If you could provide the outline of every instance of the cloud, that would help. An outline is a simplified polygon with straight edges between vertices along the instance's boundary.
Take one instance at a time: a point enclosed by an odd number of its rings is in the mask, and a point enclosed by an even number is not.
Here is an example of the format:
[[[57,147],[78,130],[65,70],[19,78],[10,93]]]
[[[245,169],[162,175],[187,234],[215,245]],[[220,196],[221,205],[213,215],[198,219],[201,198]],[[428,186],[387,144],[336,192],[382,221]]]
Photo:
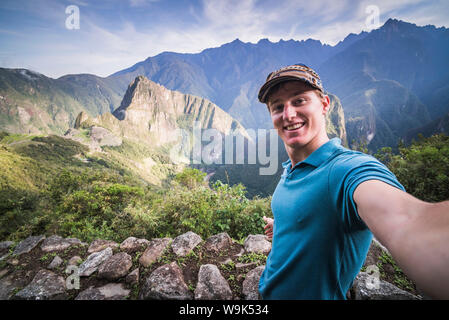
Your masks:
[[[282,39],[303,40],[313,38],[332,45],[343,39],[350,33],[357,33],[368,29],[366,23],[368,15],[366,9],[370,4],[379,7],[380,25],[392,17],[419,24],[443,24],[448,21],[447,0],[364,0],[360,1],[344,0],[335,1],[323,0],[308,1],[288,0],[201,0],[175,1],[139,0],[110,0],[106,1],[76,0],[69,2],[80,6],[81,26],[79,30],[65,30],[66,5],[57,0],[15,1],[1,0],[0,8],[34,17],[32,21],[20,20],[13,26],[0,22],[0,41],[3,40],[0,52],[3,61],[16,61],[32,65],[35,70],[51,76],[58,76],[68,73],[88,72],[106,76],[164,51],[196,53],[207,48],[220,46],[237,38],[243,41],[257,43],[262,37],[275,41]],[[151,4],[151,10],[141,10]],[[12,52],[11,57],[6,56],[6,52]]]
[[[448,14],[443,14],[441,8],[444,6],[441,0],[439,6],[435,6],[435,1],[432,2],[424,0],[399,0],[395,1],[385,0],[371,1],[373,0],[363,0],[358,2],[350,1],[334,1],[331,3],[327,1],[320,1],[314,2],[310,7],[308,3],[302,5],[301,11],[305,13],[302,17],[306,17],[311,14],[315,23],[306,23],[294,25],[288,36],[294,35],[296,39],[304,39],[311,38],[320,40],[324,43],[334,45],[345,38],[349,33],[359,33],[363,31],[370,31],[374,28],[380,27],[384,22],[390,18],[395,18],[402,19],[409,22],[425,21],[429,23],[433,21],[441,21],[447,18]],[[379,25],[373,26],[371,17],[375,11],[367,10],[371,6],[375,6],[380,14],[379,19]],[[436,15],[442,16],[446,17],[438,19]],[[402,12],[408,12],[406,15]]]
[[[129,0],[130,6],[133,7],[141,7],[146,5],[150,3],[157,2],[160,0]]]

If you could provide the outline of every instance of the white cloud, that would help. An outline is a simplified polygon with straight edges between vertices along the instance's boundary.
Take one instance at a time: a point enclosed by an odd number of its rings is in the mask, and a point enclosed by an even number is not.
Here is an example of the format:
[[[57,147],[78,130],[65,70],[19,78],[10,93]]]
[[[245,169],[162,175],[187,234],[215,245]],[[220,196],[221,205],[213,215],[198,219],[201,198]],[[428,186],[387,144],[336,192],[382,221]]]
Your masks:
[[[387,0],[364,0],[356,2],[346,2],[344,6],[340,6],[337,14],[332,15],[334,22],[330,18],[329,12],[333,12],[334,8],[332,10],[326,9],[325,14],[319,14],[319,11],[315,11],[315,17],[322,17],[326,18],[312,27],[314,28],[306,28],[304,32],[298,32],[296,35],[297,39],[305,39],[309,37],[320,40],[326,44],[334,45],[345,38],[349,33],[359,33],[363,31],[371,31],[372,29],[366,21],[371,22],[369,16],[373,13],[366,10],[370,6],[376,6],[379,10],[380,16],[379,27],[390,18],[395,18],[414,23],[421,21],[434,24],[440,21],[447,20],[448,14],[440,9],[444,6],[441,0],[439,6],[435,6],[435,1],[431,2],[424,0],[399,0],[395,1]],[[318,10],[318,4],[314,4],[314,8]],[[321,4],[328,3],[327,1],[320,1]],[[422,7],[427,4],[426,10]],[[403,11],[407,11],[407,14],[402,14]]]
[[[65,6],[54,0],[43,1],[39,0],[34,8],[30,2],[26,2],[27,12],[35,11],[37,16],[47,23],[47,34],[43,34],[38,42],[31,42],[30,49],[39,48],[39,52],[19,57],[37,70],[45,74],[56,77],[69,73],[79,73],[86,72],[105,76],[165,51],[196,53],[206,48],[217,47],[238,38],[243,41],[256,43],[262,38],[267,38],[273,41],[292,38],[298,40],[313,38],[332,45],[343,39],[350,33],[358,33],[367,29],[365,22],[367,17],[366,9],[367,5],[378,5],[382,24],[389,18],[393,17],[419,24],[443,24],[449,20],[448,15],[442,8],[447,7],[447,0],[386,0],[340,1],[318,0],[314,1],[280,0],[274,2],[270,0],[199,0],[200,4],[192,2],[183,10],[178,20],[167,19],[149,23],[136,22],[125,12],[117,15],[113,25],[108,21],[111,17],[104,15],[101,10],[92,8],[94,3],[84,0],[73,2],[81,6],[81,29],[67,34],[64,28],[65,15]],[[157,0],[128,0],[129,6],[140,7],[153,3],[158,8],[162,14],[169,13],[173,8],[163,2],[154,3]],[[0,35],[13,35],[14,32],[23,33],[21,29],[7,28],[0,28]],[[65,33],[57,34],[61,28]],[[45,10],[39,10],[46,3]],[[8,57],[2,55],[3,62]]]
[[[197,21],[187,27],[177,27],[172,22],[147,29],[141,26],[137,27],[130,21],[124,23],[113,32],[96,25],[92,21],[88,21],[89,28],[86,42],[95,54],[87,52],[83,57],[78,55],[80,60],[95,62],[97,73],[105,76],[163,51],[170,51],[195,53],[207,48],[220,46],[237,38],[245,42],[256,42],[262,38],[268,38],[272,41],[277,41],[281,38],[306,39],[311,38],[318,39],[325,43],[334,45],[351,33],[358,33],[367,29],[365,22],[367,15],[365,8],[374,1],[362,1],[355,5],[353,1],[327,1],[323,0],[303,3],[292,0],[278,1],[276,9],[270,5],[258,3],[254,0],[240,1],[234,0],[210,1],[204,0],[202,10],[198,11],[191,6],[185,10]],[[393,4],[387,0],[374,2],[379,7],[381,16],[396,11],[412,3],[417,4],[423,0],[400,0]],[[276,25],[280,23],[286,23],[285,31],[280,31]]]
[[[133,7],[139,7],[144,6],[150,3],[157,2],[160,0],[129,0],[130,6]]]

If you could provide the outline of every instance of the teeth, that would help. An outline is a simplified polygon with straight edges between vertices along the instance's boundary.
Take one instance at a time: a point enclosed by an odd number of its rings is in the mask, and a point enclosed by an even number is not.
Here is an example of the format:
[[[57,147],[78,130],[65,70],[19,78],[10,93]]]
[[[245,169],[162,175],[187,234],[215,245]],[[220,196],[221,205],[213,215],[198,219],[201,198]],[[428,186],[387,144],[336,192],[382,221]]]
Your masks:
[[[297,129],[303,126],[305,124],[303,123],[299,124],[292,125],[287,127],[287,130],[292,130]]]

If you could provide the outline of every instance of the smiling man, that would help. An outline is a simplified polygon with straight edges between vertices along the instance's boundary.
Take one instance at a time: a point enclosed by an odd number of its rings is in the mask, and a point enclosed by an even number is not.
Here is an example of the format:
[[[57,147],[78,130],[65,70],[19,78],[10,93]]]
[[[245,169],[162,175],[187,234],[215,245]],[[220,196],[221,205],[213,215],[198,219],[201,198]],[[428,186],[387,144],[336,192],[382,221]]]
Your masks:
[[[284,143],[289,159],[283,163],[284,171],[272,198],[272,209],[275,220],[266,219],[266,234],[272,238],[272,248],[259,284],[260,295],[265,299],[345,299],[347,292],[365,260],[373,234],[387,248],[404,271],[429,295],[438,298],[449,298],[449,252],[446,247],[449,242],[449,202],[430,204],[410,196],[389,169],[372,156],[344,148],[338,138],[329,139],[326,132],[325,116],[329,109],[330,103],[317,72],[302,64],[296,64],[270,73],[259,92],[259,100],[267,105],[274,126]]]

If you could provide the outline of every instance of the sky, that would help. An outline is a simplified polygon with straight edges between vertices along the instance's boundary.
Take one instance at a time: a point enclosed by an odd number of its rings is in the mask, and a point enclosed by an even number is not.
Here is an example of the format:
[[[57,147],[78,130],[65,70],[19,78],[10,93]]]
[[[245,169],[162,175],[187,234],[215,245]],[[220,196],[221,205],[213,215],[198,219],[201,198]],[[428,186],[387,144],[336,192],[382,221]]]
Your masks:
[[[197,53],[207,48],[218,47],[237,38],[244,42],[257,43],[260,39],[267,38],[271,41],[315,39],[330,45],[335,45],[351,33],[358,33],[378,28],[390,18],[395,18],[422,26],[430,24],[440,27],[449,27],[449,0],[443,0],[279,0],[67,0],[0,0],[0,67],[29,69],[53,78],[68,74],[89,73],[104,77],[165,51],[188,53]]]

